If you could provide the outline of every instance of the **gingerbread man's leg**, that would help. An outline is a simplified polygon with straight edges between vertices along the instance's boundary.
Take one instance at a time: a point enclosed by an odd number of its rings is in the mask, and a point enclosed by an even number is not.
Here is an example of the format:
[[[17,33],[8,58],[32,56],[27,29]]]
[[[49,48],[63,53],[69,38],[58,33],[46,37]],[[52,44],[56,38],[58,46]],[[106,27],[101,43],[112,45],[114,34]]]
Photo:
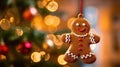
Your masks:
[[[80,57],[74,54],[74,53],[69,50],[71,47],[72,46],[70,46],[66,53],[65,54],[64,60],[68,62],[69,63],[71,63],[76,62],[76,60]]]
[[[80,57],[83,62],[87,64],[90,64],[96,61],[96,57],[93,52],[89,52],[88,54],[81,55]]]

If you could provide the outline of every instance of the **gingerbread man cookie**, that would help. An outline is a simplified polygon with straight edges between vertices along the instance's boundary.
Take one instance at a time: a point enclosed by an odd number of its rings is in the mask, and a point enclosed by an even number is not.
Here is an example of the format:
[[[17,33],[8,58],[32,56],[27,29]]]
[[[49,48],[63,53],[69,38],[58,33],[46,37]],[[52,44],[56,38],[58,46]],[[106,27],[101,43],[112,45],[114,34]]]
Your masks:
[[[68,63],[72,63],[76,61],[77,59],[81,58],[81,59],[84,63],[89,64],[95,62],[96,58],[95,54],[91,51],[90,44],[94,44],[99,42],[100,38],[100,37],[94,34],[90,33],[89,34],[90,28],[90,26],[87,20],[81,15],[81,16],[73,21],[71,25],[71,33],[65,34],[63,34],[61,38],[63,39],[61,40],[65,43],[63,44],[70,44],[70,46],[66,53],[65,54],[64,60],[68,62]]]

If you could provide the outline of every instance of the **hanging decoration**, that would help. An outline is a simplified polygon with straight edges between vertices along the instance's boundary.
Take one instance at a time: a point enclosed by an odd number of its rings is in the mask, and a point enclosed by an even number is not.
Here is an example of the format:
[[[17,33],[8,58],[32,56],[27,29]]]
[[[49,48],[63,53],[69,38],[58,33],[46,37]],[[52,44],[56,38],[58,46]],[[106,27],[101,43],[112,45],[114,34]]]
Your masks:
[[[0,46],[0,55],[7,55],[8,51],[8,46],[6,46],[3,40],[4,39],[1,39]]]
[[[80,57],[83,62],[87,64],[89,64],[95,62],[96,58],[95,54],[93,53],[90,47],[90,44],[94,44],[99,42],[100,38],[100,37],[94,34],[90,33],[89,34],[90,28],[90,26],[88,21],[84,18],[83,14],[82,10],[83,12],[83,0],[80,0],[80,14],[79,12],[78,17],[71,22],[71,26],[70,30],[72,31],[71,33],[63,34],[61,38],[64,43],[66,44],[70,44],[70,46],[68,50],[66,52],[64,58],[64,60],[70,63],[76,62],[79,57]]]
[[[29,21],[33,19],[36,14],[37,16],[37,12],[38,13],[36,8],[32,6],[30,7],[28,8],[30,9],[26,9],[23,14],[23,17],[27,20]]]
[[[18,44],[17,48],[18,52],[26,55],[30,53],[32,46],[30,42],[29,41],[25,41],[25,42]]]

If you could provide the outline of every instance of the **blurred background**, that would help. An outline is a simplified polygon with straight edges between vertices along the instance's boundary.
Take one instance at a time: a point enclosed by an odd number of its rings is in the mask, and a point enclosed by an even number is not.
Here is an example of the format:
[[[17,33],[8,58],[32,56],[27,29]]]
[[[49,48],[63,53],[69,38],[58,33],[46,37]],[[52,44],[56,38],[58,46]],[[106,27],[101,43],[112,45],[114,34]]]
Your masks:
[[[80,11],[80,0],[0,0],[0,67],[120,67],[120,15],[120,0],[83,0],[83,12],[85,17],[89,22],[91,26],[91,33],[94,33],[100,36],[101,40],[98,44],[95,44],[91,45],[91,49],[96,53],[97,59],[95,63],[91,64],[85,64],[79,59],[77,62],[73,63],[68,63],[63,60],[64,54],[68,48],[70,46],[63,44],[63,43],[60,39],[60,35],[64,33],[71,33],[70,26],[71,28],[70,23],[76,18]]]

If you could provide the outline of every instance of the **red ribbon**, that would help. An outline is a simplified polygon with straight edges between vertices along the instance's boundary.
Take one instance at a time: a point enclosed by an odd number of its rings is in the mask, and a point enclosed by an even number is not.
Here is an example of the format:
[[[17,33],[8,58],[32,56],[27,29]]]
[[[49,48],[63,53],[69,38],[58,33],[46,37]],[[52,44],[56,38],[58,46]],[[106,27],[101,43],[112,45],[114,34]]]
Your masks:
[[[80,14],[84,13],[83,12],[83,0],[80,0]]]

